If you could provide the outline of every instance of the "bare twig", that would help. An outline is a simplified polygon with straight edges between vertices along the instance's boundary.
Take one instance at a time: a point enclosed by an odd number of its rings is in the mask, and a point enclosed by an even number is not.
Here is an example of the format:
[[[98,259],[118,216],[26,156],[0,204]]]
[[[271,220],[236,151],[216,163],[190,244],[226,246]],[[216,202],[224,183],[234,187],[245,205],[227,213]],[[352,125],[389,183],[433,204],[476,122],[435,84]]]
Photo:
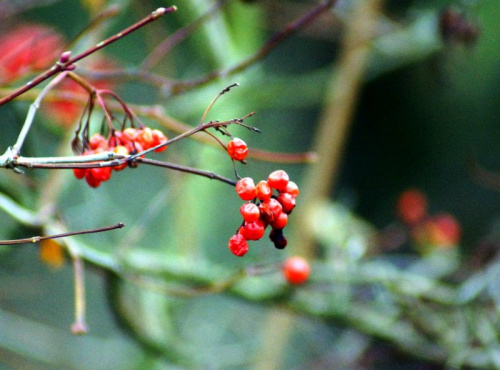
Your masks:
[[[74,63],[90,55],[116,41],[120,39],[164,15],[165,14],[178,10],[174,5],[168,8],[159,8],[151,13],[146,17],[122,31],[114,35],[72,58],[64,61],[60,60],[54,64],[51,68],[41,74],[10,94],[0,99],[0,106],[10,101],[44,81],[58,73],[66,70],[70,70],[74,69]]]
[[[31,243],[35,243],[39,242],[43,240],[52,239],[62,238],[71,236],[87,234],[103,232],[109,231],[121,228],[125,226],[124,223],[120,223],[110,226],[84,230],[68,232],[56,234],[45,236],[36,236],[28,238],[17,239],[9,240],[0,240],[0,245],[10,245]]]

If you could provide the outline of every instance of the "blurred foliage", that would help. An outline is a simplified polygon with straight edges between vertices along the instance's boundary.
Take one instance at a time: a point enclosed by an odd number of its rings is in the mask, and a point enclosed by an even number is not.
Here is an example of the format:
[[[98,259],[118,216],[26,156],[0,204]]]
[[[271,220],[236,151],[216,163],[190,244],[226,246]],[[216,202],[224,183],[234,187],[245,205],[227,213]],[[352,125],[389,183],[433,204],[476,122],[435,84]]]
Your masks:
[[[327,167],[328,158],[320,157],[315,164],[279,164],[251,159],[238,173],[260,179],[278,167],[286,170],[304,192],[288,234],[289,248],[276,251],[267,237],[252,244],[250,253],[239,260],[228,252],[227,241],[240,224],[239,199],[231,187],[199,177],[146,166],[123,171],[95,190],[65,171],[28,170],[21,176],[3,168],[0,177],[0,239],[93,228],[124,221],[125,229],[64,239],[62,246],[81,255],[86,264],[86,318],[90,334],[73,337],[69,329],[74,313],[73,270],[69,262],[58,270],[43,264],[37,244],[0,248],[0,363],[7,368],[119,368],[365,368],[500,367],[498,261],[500,197],[476,180],[465,163],[471,152],[486,169],[500,169],[499,135],[500,51],[498,44],[500,9],[496,0],[458,1],[387,1],[376,11],[374,32],[360,36],[361,46],[345,43],[346,32],[360,16],[359,9],[378,1],[346,0],[279,45],[272,53],[237,74],[179,93],[134,77],[145,57],[170,34],[193,22],[214,5],[210,1],[186,0],[175,5],[180,9],[99,52],[116,60],[129,73],[115,89],[128,104],[161,105],[168,115],[194,127],[206,108],[220,90],[237,80],[241,86],[224,95],[211,110],[207,119],[224,120],[257,112],[247,123],[261,129],[261,135],[236,127],[232,132],[254,148],[291,153],[320,150],[316,136],[329,117],[326,113],[344,89],[352,92],[352,101],[341,137],[331,137],[331,155],[341,158],[338,166]],[[274,34],[318,4],[311,1],[230,1],[226,1],[190,36],[159,61],[150,71],[169,80],[193,81],[215,70],[224,70],[249,57]],[[23,1],[3,1],[6,10],[5,33],[15,23],[30,22],[49,24],[71,41],[105,6],[120,5],[120,12],[77,40],[71,49],[77,54],[166,3],[158,1]],[[461,245],[429,246],[420,254],[412,228],[397,219],[394,210],[399,193],[414,186],[428,195],[430,214],[448,211],[461,223]],[[60,127],[40,111],[23,149],[23,156],[69,155],[74,128]],[[234,177],[231,161],[221,149],[187,140],[171,146],[163,156],[170,161]],[[477,42],[442,41],[438,27],[440,11],[447,5],[481,28]],[[2,124],[0,151],[14,143],[32,98],[28,94],[0,108]],[[300,287],[289,287],[280,274],[279,265],[290,254],[307,255],[313,268],[310,282]],[[341,63],[361,51],[365,51],[358,77],[342,75],[353,63]],[[53,208],[55,221],[40,226],[31,220]],[[159,128],[158,121],[144,116],[144,123]],[[315,195],[323,182],[328,184],[326,194]],[[171,138],[177,133],[169,126],[163,128]],[[2,86],[2,96],[13,86]]]

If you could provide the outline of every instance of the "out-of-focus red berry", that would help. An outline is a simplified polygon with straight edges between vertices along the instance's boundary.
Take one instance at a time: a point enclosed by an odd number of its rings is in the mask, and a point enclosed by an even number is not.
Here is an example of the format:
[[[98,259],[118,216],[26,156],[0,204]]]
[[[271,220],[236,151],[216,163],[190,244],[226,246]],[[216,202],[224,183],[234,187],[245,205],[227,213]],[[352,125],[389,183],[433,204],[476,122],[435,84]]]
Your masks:
[[[434,245],[443,247],[456,245],[459,243],[461,234],[461,229],[460,225],[454,216],[450,214],[446,213],[442,213],[434,216],[429,220],[427,226],[429,233],[429,239],[430,243]]]
[[[14,29],[3,34],[0,38],[0,84],[9,83],[27,74],[47,68],[52,64],[56,62],[61,53],[64,42],[60,35],[50,28],[42,25],[28,24],[18,26]]]
[[[427,213],[427,199],[425,195],[420,191],[416,189],[410,189],[403,192],[398,198],[396,208],[397,214],[404,223],[412,225],[417,223],[423,220]]]
[[[282,269],[285,279],[291,284],[299,285],[305,283],[308,279],[311,271],[309,263],[305,259],[301,257],[289,257],[284,263]]]

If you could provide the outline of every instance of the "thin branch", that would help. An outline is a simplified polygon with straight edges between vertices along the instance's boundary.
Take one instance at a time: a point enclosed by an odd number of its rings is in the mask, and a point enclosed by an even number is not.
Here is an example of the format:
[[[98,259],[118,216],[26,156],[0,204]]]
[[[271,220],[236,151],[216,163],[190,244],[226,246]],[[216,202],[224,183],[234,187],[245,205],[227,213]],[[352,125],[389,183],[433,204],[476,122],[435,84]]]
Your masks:
[[[171,50],[178,44],[185,39],[200,27],[207,20],[216,13],[216,11],[226,5],[227,0],[216,0],[201,16],[186,26],[178,30],[159,44],[156,47],[144,60],[140,66],[140,70],[148,70],[152,68]]]
[[[124,37],[142,27],[156,20],[163,15],[178,10],[174,5],[168,8],[159,8],[151,13],[146,17],[122,31],[114,35],[72,58],[69,59],[63,62],[62,59],[55,63],[52,67],[10,94],[0,99],[0,106],[10,101],[44,81],[62,71],[74,69],[74,63],[90,55],[116,41]]]
[[[192,174],[223,182],[233,186],[235,186],[237,182],[228,178],[218,175],[212,172],[197,169],[173,163],[160,161],[144,158],[137,158],[136,161],[142,163],[151,165],[170,169],[178,171]]]
[[[219,78],[233,75],[242,71],[266,56],[281,43],[300,29],[305,27],[326,11],[332,8],[335,4],[337,0],[327,0],[322,3],[305,15],[297,20],[290,23],[282,30],[276,33],[256,52],[248,58],[237,64],[229,68],[211,72],[198,80],[188,81],[182,81],[172,82],[168,87],[171,94],[176,94],[187,91],[195,87],[202,86]]]
[[[0,240],[0,245],[13,245],[31,243],[36,243],[42,241],[42,240],[63,238],[71,236],[87,234],[103,232],[109,231],[121,228],[125,226],[121,221],[120,223],[110,226],[98,228],[76,231],[50,235],[46,236],[36,236],[29,238],[18,239],[6,240]]]

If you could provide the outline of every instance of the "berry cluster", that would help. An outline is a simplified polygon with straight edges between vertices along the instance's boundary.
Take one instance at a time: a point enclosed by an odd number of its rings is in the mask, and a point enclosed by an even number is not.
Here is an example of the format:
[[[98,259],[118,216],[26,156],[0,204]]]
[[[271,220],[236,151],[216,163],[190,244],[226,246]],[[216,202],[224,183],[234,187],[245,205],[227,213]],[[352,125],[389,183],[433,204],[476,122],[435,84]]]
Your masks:
[[[447,248],[455,246],[459,243],[461,234],[461,228],[459,223],[455,217],[449,213],[429,214],[428,209],[428,203],[426,195],[417,189],[408,189],[400,194],[397,201],[396,208],[397,215],[406,227],[411,239],[415,242],[417,249],[423,252],[429,251],[435,248]]]
[[[272,229],[269,236],[276,248],[281,249],[285,248],[287,244],[287,240],[282,231],[287,224],[289,215],[295,207],[295,200],[299,193],[299,188],[293,181],[289,181],[289,176],[284,170],[278,170],[271,173],[268,177],[267,181],[261,181],[255,185],[254,180],[248,177],[240,179],[236,185],[236,191],[241,199],[248,202],[243,204],[240,208],[240,212],[244,220],[237,233],[230,238],[228,246],[232,253],[237,256],[244,256],[248,251],[248,240],[259,240],[264,236],[265,230],[269,225]]]
[[[134,128],[128,128],[122,131],[113,131],[107,139],[102,135],[97,133],[92,136],[89,141],[88,148],[81,155],[89,155],[109,151],[125,156],[143,151],[163,143],[167,142],[168,138],[161,131],[145,127],[140,129]],[[79,168],[73,170],[75,177],[79,179],[85,178],[89,186],[95,188],[99,186],[101,182],[106,181],[110,179],[112,170],[119,171],[125,168],[128,165],[125,163],[120,165],[111,167]],[[154,151],[161,152],[165,150],[168,146],[163,146]]]

